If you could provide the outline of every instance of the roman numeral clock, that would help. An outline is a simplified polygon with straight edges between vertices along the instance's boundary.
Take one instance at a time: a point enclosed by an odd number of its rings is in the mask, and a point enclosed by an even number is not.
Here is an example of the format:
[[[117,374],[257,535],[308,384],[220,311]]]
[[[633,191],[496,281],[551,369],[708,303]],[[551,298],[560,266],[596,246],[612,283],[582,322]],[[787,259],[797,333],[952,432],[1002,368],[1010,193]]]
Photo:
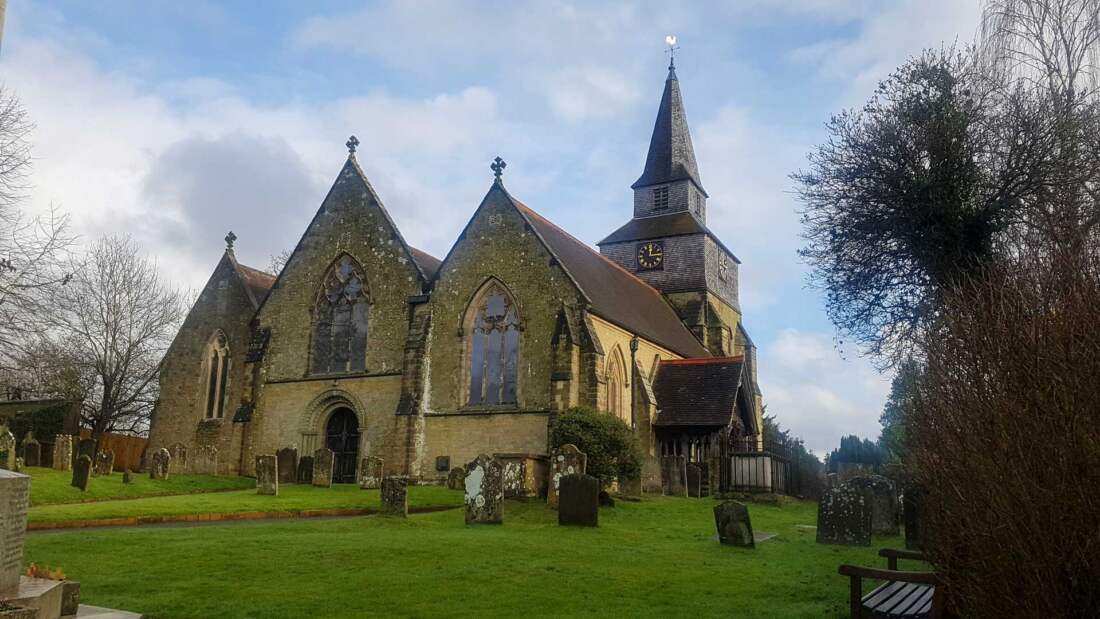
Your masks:
[[[651,270],[662,269],[664,265],[664,252],[663,243],[659,241],[651,241],[638,244],[636,256],[638,268],[640,270]]]

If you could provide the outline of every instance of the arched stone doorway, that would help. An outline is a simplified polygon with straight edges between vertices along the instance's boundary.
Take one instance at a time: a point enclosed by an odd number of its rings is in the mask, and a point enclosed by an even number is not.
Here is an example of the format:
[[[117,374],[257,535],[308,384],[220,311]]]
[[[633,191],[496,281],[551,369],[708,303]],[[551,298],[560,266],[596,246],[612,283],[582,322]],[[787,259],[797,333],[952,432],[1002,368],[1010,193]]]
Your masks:
[[[359,457],[360,430],[357,415],[348,407],[338,407],[333,410],[326,424],[325,439],[325,446],[334,452],[333,483],[356,483],[357,464]]]

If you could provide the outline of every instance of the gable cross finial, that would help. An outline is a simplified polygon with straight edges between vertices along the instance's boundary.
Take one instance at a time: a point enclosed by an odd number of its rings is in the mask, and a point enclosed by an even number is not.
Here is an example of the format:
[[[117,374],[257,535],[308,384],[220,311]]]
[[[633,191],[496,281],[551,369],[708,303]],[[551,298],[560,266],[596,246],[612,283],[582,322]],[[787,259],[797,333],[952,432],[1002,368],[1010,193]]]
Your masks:
[[[346,146],[348,150],[350,155],[354,155],[357,147],[360,143],[356,136],[351,135],[347,141]]]
[[[674,61],[674,55],[676,50],[680,49],[680,47],[676,45],[677,41],[676,35],[667,35],[665,38],[665,42],[668,46],[668,50],[665,51],[670,55],[670,62],[669,69],[671,70],[675,68]]]
[[[237,236],[231,231],[224,237],[227,247],[227,251],[232,251],[234,244],[235,240],[237,240]]]
[[[495,182],[501,182],[502,174],[507,165],[505,161],[501,157],[497,156],[493,161],[490,166],[491,170],[494,172]]]

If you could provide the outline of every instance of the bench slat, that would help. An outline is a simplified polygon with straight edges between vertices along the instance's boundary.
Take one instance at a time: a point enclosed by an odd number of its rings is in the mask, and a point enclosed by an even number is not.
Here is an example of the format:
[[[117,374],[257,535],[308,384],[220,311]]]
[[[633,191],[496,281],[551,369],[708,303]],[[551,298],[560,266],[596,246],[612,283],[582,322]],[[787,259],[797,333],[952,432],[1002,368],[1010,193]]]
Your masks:
[[[930,585],[892,581],[881,585],[863,597],[861,601],[863,606],[877,615],[889,617],[925,617],[930,610],[935,587]]]
[[[924,594],[930,591],[930,587],[926,585],[912,585],[909,589],[904,597],[899,596],[899,600],[893,608],[888,611],[892,615],[904,616],[906,617],[916,615],[915,607]]]
[[[905,585],[897,590],[893,596],[878,607],[875,611],[889,615],[902,614],[902,609],[907,607],[907,601],[910,597],[920,594],[919,585],[911,583],[905,583]]]
[[[864,606],[872,610],[876,610],[879,606],[891,598],[905,583],[898,581],[893,581],[882,584],[863,597],[862,602]]]

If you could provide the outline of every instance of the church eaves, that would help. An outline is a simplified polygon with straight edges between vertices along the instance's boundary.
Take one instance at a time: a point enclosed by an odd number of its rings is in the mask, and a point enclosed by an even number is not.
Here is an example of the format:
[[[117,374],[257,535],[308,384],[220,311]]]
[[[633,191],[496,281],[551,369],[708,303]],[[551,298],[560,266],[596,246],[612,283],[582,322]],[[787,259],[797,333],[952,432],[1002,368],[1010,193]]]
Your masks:
[[[642,187],[689,179],[706,195],[701,183],[674,64],[670,65],[668,74],[654,127],[643,173],[630,188],[636,189]]]

